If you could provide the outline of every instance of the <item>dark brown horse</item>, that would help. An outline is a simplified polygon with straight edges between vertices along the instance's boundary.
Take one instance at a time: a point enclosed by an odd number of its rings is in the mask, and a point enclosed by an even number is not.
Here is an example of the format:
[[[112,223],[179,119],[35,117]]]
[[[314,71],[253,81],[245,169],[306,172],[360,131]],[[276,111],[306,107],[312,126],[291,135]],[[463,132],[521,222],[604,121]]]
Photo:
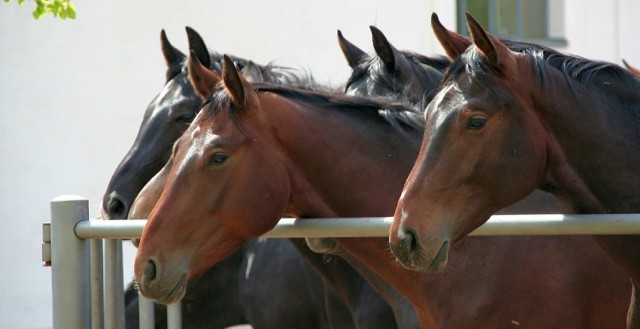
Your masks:
[[[227,256],[245,242],[266,232],[284,215],[300,217],[338,217],[383,216],[393,211],[405,178],[414,162],[423,132],[419,125],[421,114],[400,107],[360,98],[330,95],[268,85],[248,85],[226,58],[221,82],[216,84],[210,100],[175,146],[164,189],[145,227],[134,266],[141,293],[165,304],[181,299],[188,280]],[[373,269],[411,300],[419,315],[422,327],[483,328],[531,327],[619,328],[624,322],[623,306],[628,302],[628,282],[588,238],[501,238],[472,238],[455,248],[458,266],[451,266],[444,275],[425,275],[404,269],[395,262],[389,252],[386,239],[337,239],[339,244]],[[566,250],[557,254],[530,252],[550,248]],[[613,284],[606,287],[599,284],[604,276]],[[602,265],[591,272],[594,263]],[[554,306],[545,307],[551,299]],[[469,281],[469,273],[476,275]]]
[[[472,42],[442,26],[434,15],[432,20],[435,33],[447,52],[454,61],[439,91],[426,111],[426,131],[418,160],[408,179],[395,213],[390,238],[391,248],[400,261],[409,268],[431,271],[442,268],[446,263],[450,246],[487,220],[493,213],[523,198],[536,189],[551,192],[577,213],[634,213],[640,211],[640,123],[640,81],[631,73],[616,65],[568,55],[540,46],[501,41],[488,33],[468,14],[468,26],[472,36]],[[631,274],[636,292],[640,281],[640,236],[597,236],[596,240],[614,260]],[[639,328],[638,298],[634,292],[628,319],[628,327]]]

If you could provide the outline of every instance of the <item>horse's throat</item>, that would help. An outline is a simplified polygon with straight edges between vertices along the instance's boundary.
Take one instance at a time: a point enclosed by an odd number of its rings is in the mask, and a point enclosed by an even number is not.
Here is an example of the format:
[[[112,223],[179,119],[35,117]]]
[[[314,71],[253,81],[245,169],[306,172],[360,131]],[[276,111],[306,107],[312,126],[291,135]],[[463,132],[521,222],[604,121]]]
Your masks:
[[[299,172],[295,170],[290,170],[290,180],[291,184],[289,202],[286,215],[302,218],[338,217],[338,215],[314,188],[312,184],[306,180],[304,176]]]
[[[539,187],[543,191],[554,194],[556,197],[565,203],[576,213],[604,213],[609,212],[607,207],[604,204],[592,191],[583,178],[569,161],[559,145],[556,141],[551,141],[548,147],[547,156],[547,161],[545,175]]]

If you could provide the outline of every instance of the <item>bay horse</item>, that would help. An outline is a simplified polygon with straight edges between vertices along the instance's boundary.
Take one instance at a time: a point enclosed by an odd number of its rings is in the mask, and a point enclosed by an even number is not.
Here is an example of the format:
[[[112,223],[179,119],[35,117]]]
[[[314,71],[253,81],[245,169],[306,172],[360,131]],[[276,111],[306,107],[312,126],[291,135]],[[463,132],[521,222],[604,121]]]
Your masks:
[[[442,85],[425,112],[426,130],[421,150],[398,203],[390,233],[390,246],[401,263],[412,270],[437,271],[446,265],[449,248],[500,209],[520,200],[536,189],[548,191],[564,202],[574,212],[584,214],[635,213],[640,211],[640,125],[638,120],[640,111],[640,81],[633,74],[614,64],[590,60],[558,52],[542,46],[502,41],[487,32],[471,15],[466,14],[472,41],[444,28],[434,13],[432,20],[434,31],[447,53],[454,61]],[[631,276],[634,287],[627,319],[628,328],[640,328],[638,285],[640,281],[640,236],[595,236],[596,242]]]
[[[350,76],[345,85],[345,93],[349,95],[370,96],[378,96],[393,99],[401,100],[414,105],[422,104],[439,85],[444,71],[450,63],[448,59],[443,57],[430,57],[406,50],[399,50],[391,44],[383,33],[376,27],[370,26],[375,54],[371,56],[346,39],[340,30],[338,34],[338,41],[341,49],[352,71]]]
[[[187,327],[198,327],[206,323],[208,328],[222,328],[235,324],[249,323],[255,328],[335,327],[348,328],[395,328],[394,315],[390,307],[358,275],[347,263],[336,257],[330,258],[311,252],[302,241],[276,239],[260,243],[250,243],[237,252],[233,259],[246,258],[244,262],[226,261],[207,271],[190,286],[188,297],[183,304],[183,324]],[[170,43],[164,31],[161,31],[161,48],[167,66],[166,81],[162,91],[151,101],[146,111],[136,139],[129,151],[113,174],[103,200],[104,218],[126,218],[130,213],[130,206],[141,189],[148,181],[167,162],[174,142],[186,128],[200,108],[201,101],[187,77],[186,56]],[[266,81],[306,88],[322,89],[307,72],[271,64],[263,66],[239,57],[233,57],[234,64],[242,70],[244,76],[253,81]],[[204,65],[220,73],[222,55],[208,50],[200,35],[192,28],[186,27],[189,47]],[[137,323],[137,296],[133,290],[129,295],[126,317],[127,326]],[[298,301],[294,306],[285,306],[286,300],[266,303],[272,311],[259,307],[275,293]],[[156,304],[156,318],[160,328],[166,313]],[[222,293],[215,290],[224,280],[230,292]],[[283,276],[266,279],[269,272],[279,272]],[[252,275],[250,280],[243,276],[251,266]],[[270,256],[272,250],[279,250],[277,258]],[[252,258],[251,265],[246,264],[248,256]],[[285,277],[295,277],[297,282],[290,280]],[[317,292],[319,288],[324,290],[324,295]],[[310,270],[322,274],[320,278]],[[326,305],[317,306],[326,299]],[[330,319],[321,318],[326,313]]]
[[[300,217],[340,217],[383,216],[393,211],[406,177],[415,161],[423,133],[421,114],[407,108],[370,99],[321,93],[265,84],[250,84],[237,72],[229,58],[225,56],[221,81],[217,82],[208,101],[187,130],[175,144],[162,194],[150,214],[137,251],[134,269],[141,293],[162,303],[171,303],[182,299],[188,281],[238,248],[245,242],[266,233],[285,215]],[[424,274],[404,269],[391,256],[386,238],[341,238],[336,240],[344,249],[358,258],[410,299],[417,311],[422,328],[507,328],[516,325],[529,328],[547,327],[552,328],[619,328],[624,322],[624,311],[619,308],[628,302],[629,285],[624,276],[588,238],[514,237],[483,237],[470,239],[454,248],[458,266],[452,264],[443,275]],[[532,253],[531,250],[549,250],[562,249],[563,253]],[[605,277],[612,283],[605,287],[599,283]],[[211,72],[201,67],[201,74]]]

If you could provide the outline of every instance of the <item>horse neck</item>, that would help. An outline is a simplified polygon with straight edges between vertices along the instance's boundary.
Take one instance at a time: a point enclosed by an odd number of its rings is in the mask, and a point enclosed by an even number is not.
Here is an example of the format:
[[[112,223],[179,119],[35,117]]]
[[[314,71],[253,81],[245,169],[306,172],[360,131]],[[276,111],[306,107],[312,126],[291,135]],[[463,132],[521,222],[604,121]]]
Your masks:
[[[637,181],[640,175],[640,133],[636,111],[640,109],[629,108],[621,102],[612,101],[602,92],[596,92],[574,81],[569,81],[557,71],[553,76],[553,87],[532,96],[537,102],[535,108],[550,132],[548,147],[548,175],[554,183],[559,183],[554,194],[568,202],[577,212],[625,212],[637,210],[640,205],[639,201],[640,193],[637,189]]]
[[[281,104],[268,104],[275,100],[270,97],[262,97],[263,108],[277,108],[278,115],[270,116],[271,123],[281,148],[287,159],[291,185],[291,202],[289,215],[305,217],[327,217],[390,216],[394,210],[405,180],[415,160],[420,145],[422,132],[409,129],[403,132],[398,131],[380,119],[366,113],[348,113],[355,110],[324,109],[304,102],[286,100],[288,107]]]
[[[422,131],[408,131],[403,134],[372,119],[364,119],[341,110],[328,110],[288,100],[288,105],[270,104],[272,98],[262,97],[262,108],[277,108],[279,115],[269,116],[268,120],[276,135],[280,148],[286,156],[291,185],[291,203],[287,214],[298,217],[344,217],[389,216],[393,213],[405,180],[417,156],[422,136]],[[415,292],[415,273],[402,268],[394,261],[385,238],[361,238],[357,239],[340,239],[343,247],[409,297],[415,305],[425,305],[418,310],[428,320],[427,310],[428,290],[419,289],[420,293]]]

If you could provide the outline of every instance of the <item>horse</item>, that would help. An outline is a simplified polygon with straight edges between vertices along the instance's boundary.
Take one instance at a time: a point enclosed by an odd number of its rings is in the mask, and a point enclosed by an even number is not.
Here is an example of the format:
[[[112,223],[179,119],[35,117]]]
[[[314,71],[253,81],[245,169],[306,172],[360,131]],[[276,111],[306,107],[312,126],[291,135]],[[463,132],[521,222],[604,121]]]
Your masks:
[[[140,190],[164,165],[170,156],[173,143],[178,138],[195,116],[201,105],[201,100],[195,93],[187,77],[186,56],[172,45],[163,30],[161,34],[161,48],[167,67],[165,84],[162,91],[151,101],[146,110],[134,144],[117,167],[108,185],[102,201],[102,205],[106,218],[119,219],[126,218],[131,204]],[[299,86],[317,86],[311,77],[291,68],[274,65],[259,66],[248,60],[238,57],[232,56],[234,63],[254,80]],[[200,35],[190,27],[186,27],[190,47],[194,50],[204,65],[220,72],[221,55],[215,52],[210,53]]]
[[[285,328],[306,327],[323,328],[327,326],[327,319],[321,319],[317,313],[325,313],[325,306],[318,307],[317,301],[323,301],[323,295],[316,292],[319,287],[323,287],[327,305],[328,322],[333,327],[395,328],[392,310],[370,287],[362,282],[350,265],[335,257],[331,259],[313,253],[300,241],[287,241],[276,239],[243,247],[235,257],[252,257],[252,280],[240,277],[232,282],[228,282],[231,291],[243,291],[244,295],[227,293],[219,294],[212,289],[222,281],[230,281],[223,276],[246,273],[247,263],[225,262],[206,272],[202,277],[195,281],[183,306],[183,322],[186,327],[199,326],[204,323],[213,328],[249,322],[256,328],[281,327]],[[171,151],[171,146],[188,125],[200,108],[201,102],[187,78],[186,56],[172,45],[162,30],[161,35],[161,48],[167,67],[166,82],[164,88],[151,102],[146,111],[135,142],[112,176],[103,201],[104,218],[126,218],[130,213],[130,205],[142,187],[166,162]],[[305,88],[321,89],[308,73],[271,64],[262,66],[238,57],[233,57],[234,64],[242,70],[244,76],[253,81],[267,81]],[[186,27],[189,47],[204,64],[214,70],[220,71],[221,55],[214,52],[210,53],[201,37],[194,29]],[[299,301],[294,308],[271,302],[272,312],[258,311],[258,306],[275,293],[280,294]],[[135,291],[131,291],[126,316],[128,327],[137,323],[137,299]],[[298,277],[295,283],[288,279],[289,287],[277,278],[267,278],[269,272],[279,272],[286,276]],[[165,313],[156,305],[156,318],[161,328]],[[212,312],[209,307],[216,304],[230,304],[219,312]],[[277,259],[267,262],[260,258],[273,259],[269,255],[271,250],[279,250]],[[298,319],[305,307],[315,312],[306,311],[308,322]],[[322,274],[322,279],[308,273],[311,267]],[[301,258],[306,259],[311,266],[302,264]],[[260,275],[265,279],[256,281]]]
[[[187,327],[199,327],[205,322],[209,328],[223,328],[235,324],[250,323],[256,328],[290,327],[294,326],[324,328],[331,326],[354,327],[352,316],[332,288],[326,289],[321,278],[314,273],[309,273],[312,267],[302,262],[297,249],[303,249],[283,240],[270,240],[260,243],[251,243],[224,262],[209,270],[199,279],[195,281],[183,306],[183,324]],[[200,100],[186,77],[185,55],[172,46],[163,29],[161,36],[162,51],[167,67],[165,87],[152,101],[147,109],[136,141],[113,175],[103,201],[105,218],[122,218],[127,216],[131,202],[141,188],[164,164],[170,153],[172,144],[193,118],[200,107]],[[273,65],[259,66],[250,61],[235,57],[234,62],[248,78],[256,80],[261,79],[296,85],[309,84],[307,78],[290,69]],[[209,53],[203,40],[195,30],[186,27],[190,46],[207,65],[219,71],[221,56],[216,53]],[[137,327],[137,293],[129,286],[126,317],[127,327]],[[275,292],[300,301],[294,307],[268,302],[274,312],[264,312],[258,307],[272,296]],[[279,271],[296,278],[297,283],[287,279],[290,285],[277,278],[268,278],[268,273]],[[163,327],[165,314],[161,306],[155,305],[157,326]],[[361,288],[364,299],[372,300],[371,311],[376,311],[375,295]],[[226,282],[228,292],[222,293],[218,291],[220,282]],[[252,275],[250,280],[243,277],[250,266]],[[252,265],[237,260],[252,257]],[[359,287],[354,285],[351,293],[357,296]],[[325,297],[329,303],[327,311],[323,302]],[[310,258],[318,258],[315,254],[308,252]],[[371,321],[381,320],[371,315]],[[280,256],[274,258],[269,255],[276,253]],[[368,320],[357,320],[365,325]],[[390,316],[390,311],[380,313]],[[301,319],[299,313],[307,316]],[[272,259],[268,263],[263,259]],[[326,319],[327,312],[331,319]]]
[[[434,13],[432,20],[434,31],[447,53],[454,61],[425,115],[426,130],[419,156],[409,176],[396,209],[390,233],[390,245],[401,264],[416,270],[435,271],[445,266],[450,246],[487,220],[496,211],[521,199],[536,189],[550,192],[567,205],[571,211],[582,214],[631,213],[640,211],[640,190],[636,187],[640,177],[640,127],[637,120],[640,109],[640,81],[633,74],[614,64],[590,60],[558,52],[543,46],[502,41],[487,32],[471,15],[467,15],[472,41],[444,28]],[[638,285],[640,280],[640,236],[595,236],[595,241],[632,277],[633,289],[627,323],[628,328],[640,328]]]
[[[175,144],[171,160],[165,168],[168,173],[159,199],[151,211],[140,242],[134,265],[134,270],[141,293],[162,303],[171,303],[181,299],[188,281],[235,250],[245,242],[266,233],[285,215],[300,217],[339,217],[384,216],[394,209],[405,179],[415,161],[423,134],[421,114],[408,108],[371,99],[307,91],[265,84],[250,84],[237,72],[229,58],[224,57],[221,81],[216,82],[208,101],[190,126]],[[628,282],[615,266],[606,266],[610,261],[590,240],[578,237],[566,239],[542,238],[483,237],[470,239],[456,247],[457,266],[452,264],[444,275],[431,275],[403,269],[391,256],[386,238],[340,238],[335,240],[346,250],[367,265],[412,301],[423,328],[445,327],[456,328],[482,327],[503,328],[519,325],[523,327],[544,327],[617,328],[625,321],[619,306],[627,304]],[[533,249],[555,248],[561,248],[567,252],[553,255],[529,252]],[[605,288],[598,284],[604,276],[613,283]],[[561,307],[539,308],[551,300]],[[478,272],[472,280],[467,277],[470,271]],[[591,271],[594,263],[604,265]],[[185,230],[185,221],[192,224]],[[576,304],[576,300],[589,302]],[[202,74],[209,72],[201,67]]]
[[[414,105],[422,104],[428,97],[430,92],[435,90],[443,76],[443,72],[449,64],[449,60],[443,57],[430,57],[406,50],[399,50],[393,46],[378,28],[370,26],[375,55],[371,56],[346,39],[339,29],[337,34],[340,47],[352,71],[344,87],[345,93],[349,95],[376,96],[401,100]]]

